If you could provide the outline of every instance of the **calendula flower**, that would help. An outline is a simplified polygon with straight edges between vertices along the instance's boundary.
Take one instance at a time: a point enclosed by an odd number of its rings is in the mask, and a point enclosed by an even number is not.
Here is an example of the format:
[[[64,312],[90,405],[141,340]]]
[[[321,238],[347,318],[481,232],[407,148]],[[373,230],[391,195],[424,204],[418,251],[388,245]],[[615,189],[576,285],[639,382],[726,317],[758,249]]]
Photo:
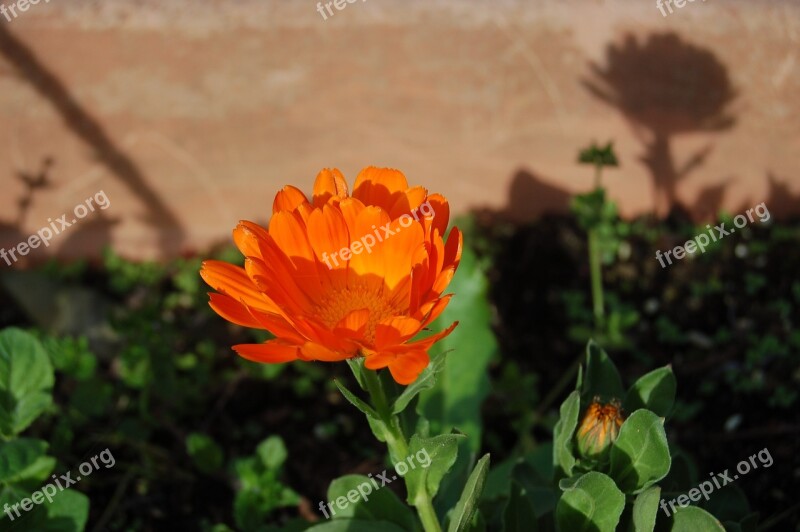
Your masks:
[[[576,435],[579,453],[586,458],[598,460],[604,459],[608,452],[612,443],[616,440],[621,426],[624,420],[619,402],[614,400],[607,404],[603,404],[596,397],[588,408]]]
[[[220,316],[238,325],[267,330],[277,338],[261,344],[242,344],[232,347],[240,356],[256,362],[281,363],[297,360],[339,361],[364,355],[366,368],[376,370],[387,367],[399,384],[411,384],[429,363],[428,348],[452,331],[456,323],[441,332],[415,341],[411,340],[443,312],[451,296],[443,294],[458,266],[462,248],[462,234],[454,227],[445,241],[450,209],[446,199],[419,186],[409,187],[404,175],[398,170],[369,167],[358,173],[352,196],[340,171],[324,169],[317,175],[311,201],[297,188],[287,185],[276,196],[268,229],[244,220],[233,231],[234,241],[245,257],[244,269],[221,261],[204,261],[201,277],[218,292],[210,294],[210,305]]]

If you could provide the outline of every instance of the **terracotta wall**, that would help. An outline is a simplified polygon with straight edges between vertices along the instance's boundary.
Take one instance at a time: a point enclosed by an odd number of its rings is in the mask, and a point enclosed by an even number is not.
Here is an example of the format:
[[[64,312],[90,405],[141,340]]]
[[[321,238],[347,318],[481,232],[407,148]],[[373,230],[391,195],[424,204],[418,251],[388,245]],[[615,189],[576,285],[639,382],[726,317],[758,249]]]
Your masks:
[[[623,166],[606,175],[606,184],[626,215],[665,210],[679,203],[701,218],[724,208],[735,212],[765,202],[775,216],[800,211],[800,3],[787,1],[695,0],[663,17],[653,0],[573,0],[499,1],[359,0],[323,18],[312,0],[244,0],[235,2],[43,0],[9,21],[0,17],[0,247],[8,248],[62,215],[102,190],[111,206],[91,212],[25,258],[91,254],[108,241],[125,254],[144,258],[174,254],[227,238],[238,218],[266,221],[275,190],[287,182],[308,190],[318,169],[335,165],[351,177],[364,165],[398,166],[414,181],[447,195],[456,211],[487,207],[527,220],[546,210],[564,210],[570,195],[592,186],[592,170],[574,164],[578,147],[613,139]]]

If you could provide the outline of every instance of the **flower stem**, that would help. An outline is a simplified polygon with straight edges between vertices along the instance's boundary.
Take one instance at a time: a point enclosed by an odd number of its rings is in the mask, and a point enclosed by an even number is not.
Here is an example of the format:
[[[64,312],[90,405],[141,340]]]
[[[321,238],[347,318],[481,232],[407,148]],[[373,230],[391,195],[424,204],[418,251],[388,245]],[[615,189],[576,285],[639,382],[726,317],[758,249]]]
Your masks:
[[[409,445],[403,433],[399,418],[391,412],[387,397],[376,372],[368,370],[363,372],[365,383],[373,406],[381,418],[385,427],[384,437],[389,451],[390,458],[396,463],[405,460],[409,454]],[[441,532],[441,528],[429,494],[423,482],[417,491],[417,496],[413,501],[409,501],[416,509],[425,532]],[[408,477],[406,480],[408,489]]]
[[[602,269],[600,252],[597,232],[595,228],[588,230],[589,248],[590,270],[594,318],[597,331],[602,330],[604,323],[604,308],[602,278]]]

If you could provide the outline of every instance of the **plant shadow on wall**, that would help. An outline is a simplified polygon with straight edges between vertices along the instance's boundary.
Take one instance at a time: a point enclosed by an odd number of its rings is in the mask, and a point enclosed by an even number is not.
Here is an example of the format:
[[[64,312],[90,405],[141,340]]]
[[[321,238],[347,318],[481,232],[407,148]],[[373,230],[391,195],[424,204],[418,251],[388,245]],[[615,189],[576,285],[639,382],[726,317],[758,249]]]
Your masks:
[[[128,188],[144,205],[148,213],[146,223],[157,233],[160,252],[167,254],[180,247],[184,239],[184,231],[176,215],[148,184],[143,172],[137,164],[114,140],[102,125],[75,97],[68,88],[27,45],[9,31],[4,24],[0,24],[0,54],[11,67],[14,75],[28,82],[39,95],[49,102],[71,132],[92,149],[93,156]],[[94,221],[94,230],[104,222]],[[6,225],[0,224],[0,229],[5,233]],[[111,226],[111,221],[106,219],[107,225]],[[108,231],[100,231],[101,235]]]
[[[37,226],[52,224],[51,218],[48,222],[31,218],[30,214],[36,200],[41,196],[41,192],[53,188],[52,169],[56,164],[51,156],[44,156],[37,171],[22,169],[16,170],[15,177],[22,182],[24,188],[16,202],[18,211],[13,223],[0,221],[0,248],[12,247],[31,238],[28,231],[36,231]],[[69,235],[59,238],[55,248],[58,255],[62,258],[78,258],[90,256],[112,244],[112,229],[121,219],[109,217],[102,209],[96,211],[93,217],[84,221],[74,229],[69,231]],[[13,257],[23,266],[41,259],[42,255],[21,257],[17,255]],[[48,242],[42,248],[52,245]],[[5,263],[9,265],[10,260],[6,259]]]
[[[553,181],[546,179],[540,174],[533,170],[521,168],[514,173],[509,190],[507,205],[499,215],[504,218],[516,221],[529,221],[539,218],[542,214],[562,213],[569,210],[571,195],[566,189],[549,184]]]
[[[652,34],[642,42],[632,35],[627,35],[621,44],[612,44],[607,47],[605,66],[591,64],[592,77],[581,81],[591,94],[622,112],[645,147],[645,153],[639,158],[653,176],[655,196],[656,214],[665,215],[676,205],[678,184],[703,165],[713,149],[712,143],[704,146],[684,161],[678,162],[672,151],[672,144],[677,136],[686,134],[720,132],[731,129],[737,120],[728,108],[738,95],[731,83],[726,66],[710,51],[684,41],[677,33]],[[700,193],[698,206],[715,214],[722,198],[721,188],[712,187]],[[714,200],[717,205],[707,205]]]
[[[24,190],[17,202],[17,214],[15,219],[11,224],[0,220],[0,235],[5,235],[9,243],[15,245],[25,238],[22,229],[28,214],[34,202],[34,198],[38,190],[50,189],[51,183],[49,173],[54,164],[54,160],[50,157],[44,157],[38,171],[34,172],[23,170],[17,170],[16,177],[24,184]]]

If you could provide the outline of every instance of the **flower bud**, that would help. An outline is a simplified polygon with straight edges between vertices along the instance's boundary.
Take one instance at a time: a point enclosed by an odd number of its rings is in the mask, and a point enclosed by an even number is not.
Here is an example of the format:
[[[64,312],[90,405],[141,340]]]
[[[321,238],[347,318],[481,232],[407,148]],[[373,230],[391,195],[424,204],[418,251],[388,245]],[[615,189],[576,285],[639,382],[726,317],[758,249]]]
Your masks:
[[[578,451],[582,457],[597,460],[602,460],[607,456],[610,446],[617,438],[619,431],[624,419],[619,401],[613,399],[610,403],[602,404],[596,396],[586,412],[576,435]]]

